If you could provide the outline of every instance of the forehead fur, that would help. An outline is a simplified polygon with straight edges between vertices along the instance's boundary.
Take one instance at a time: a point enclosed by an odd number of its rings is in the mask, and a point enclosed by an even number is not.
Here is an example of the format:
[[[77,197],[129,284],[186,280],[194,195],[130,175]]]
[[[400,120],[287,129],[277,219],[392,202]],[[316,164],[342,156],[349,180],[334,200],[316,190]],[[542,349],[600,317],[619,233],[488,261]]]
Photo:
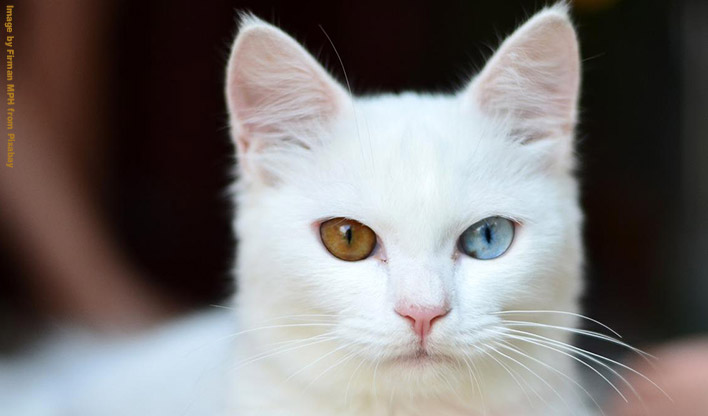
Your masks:
[[[416,235],[419,242],[425,234],[430,234],[428,245],[441,243],[437,240],[442,234],[457,233],[474,222],[490,215],[502,215],[522,221],[537,216],[536,210],[549,210],[562,182],[545,170],[542,162],[547,143],[519,144],[509,138],[510,132],[503,120],[496,120],[462,107],[456,96],[405,94],[356,99],[352,108],[328,128],[319,129],[319,144],[290,160],[286,178],[274,192],[289,200],[288,208],[308,217],[310,221],[328,217],[350,217],[366,223],[381,235],[390,234],[389,238],[409,239]]]

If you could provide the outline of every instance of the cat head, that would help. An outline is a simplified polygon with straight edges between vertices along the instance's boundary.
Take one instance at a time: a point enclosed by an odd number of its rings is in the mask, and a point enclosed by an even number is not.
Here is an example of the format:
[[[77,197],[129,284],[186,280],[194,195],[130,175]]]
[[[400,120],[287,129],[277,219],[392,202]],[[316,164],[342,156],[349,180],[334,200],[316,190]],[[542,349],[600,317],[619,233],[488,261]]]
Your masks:
[[[226,94],[238,156],[237,215],[235,226],[239,241],[237,309],[244,328],[265,327],[248,335],[254,345],[310,339],[296,348],[270,358],[271,362],[297,375],[293,379],[310,380],[334,363],[344,371],[330,371],[326,379],[348,378],[356,364],[363,384],[371,385],[371,371],[377,371],[380,385],[395,385],[401,374],[431,377],[431,383],[442,384],[436,376],[442,370],[467,377],[467,369],[459,365],[486,353],[485,348],[500,341],[508,310],[575,310],[579,291],[582,254],[580,238],[581,216],[573,171],[573,140],[580,73],[578,48],[574,30],[563,5],[539,11],[501,44],[482,71],[455,95],[406,93],[355,98],[286,33],[253,17],[244,17],[228,63]],[[571,324],[568,315],[538,315],[536,322]]]

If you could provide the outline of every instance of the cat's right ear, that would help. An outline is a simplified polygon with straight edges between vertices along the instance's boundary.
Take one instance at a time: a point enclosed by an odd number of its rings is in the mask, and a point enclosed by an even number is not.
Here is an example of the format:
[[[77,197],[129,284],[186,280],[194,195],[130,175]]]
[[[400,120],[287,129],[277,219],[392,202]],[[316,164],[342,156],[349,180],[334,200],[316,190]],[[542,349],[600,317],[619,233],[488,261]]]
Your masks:
[[[262,166],[268,163],[269,159],[263,155],[275,152],[287,153],[288,149],[295,151],[312,148],[315,144],[311,141],[317,136],[316,131],[340,114],[350,100],[349,95],[299,43],[279,29],[251,15],[244,15],[241,19],[240,29],[232,49],[227,69],[226,92],[231,124],[232,134],[236,144],[239,167],[242,174],[257,180],[272,181],[276,179],[273,171],[276,167]]]
[[[480,73],[462,94],[464,105],[470,105],[512,127],[512,135],[515,140],[527,144],[549,145],[556,150],[556,160],[572,161],[572,135],[576,122],[580,75],[580,59],[575,31],[568,15],[567,3],[559,3],[536,14],[505,40]]]

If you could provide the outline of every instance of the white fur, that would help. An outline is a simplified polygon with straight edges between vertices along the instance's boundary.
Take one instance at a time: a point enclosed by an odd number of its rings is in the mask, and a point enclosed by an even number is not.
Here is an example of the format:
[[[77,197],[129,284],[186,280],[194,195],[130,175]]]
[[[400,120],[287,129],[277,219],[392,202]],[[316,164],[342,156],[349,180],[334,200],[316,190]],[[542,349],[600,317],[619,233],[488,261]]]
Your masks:
[[[514,310],[551,310],[576,312],[581,285],[581,219],[572,153],[579,74],[577,43],[564,6],[543,9],[506,40],[484,70],[459,95],[400,94],[353,98],[296,42],[282,31],[250,16],[244,19],[228,68],[227,95],[239,160],[236,231],[239,238],[235,326],[224,315],[189,321],[165,332],[102,354],[94,361],[77,352],[58,377],[39,373],[62,356],[51,352],[52,360],[37,359],[29,371],[17,372],[17,365],[2,367],[13,378],[0,376],[0,396],[16,415],[167,415],[190,414],[234,416],[521,415],[585,415],[571,358],[531,344],[505,339],[529,356],[518,355],[498,344],[507,328],[498,312]],[[331,217],[351,217],[373,228],[380,241],[374,256],[359,262],[345,262],[332,257],[318,239],[317,223]],[[472,224],[493,214],[507,217],[520,223],[510,250],[496,260],[479,261],[456,252],[456,240]],[[451,311],[436,322],[427,341],[428,353],[450,356],[447,362],[403,362],[395,358],[416,352],[418,341],[408,321],[394,312],[394,305],[401,300],[426,306],[448,300]],[[538,323],[574,327],[573,315],[540,313],[514,317]],[[561,341],[569,341],[568,333],[547,328],[520,328]],[[198,336],[220,346],[217,352],[191,354]],[[84,375],[71,386],[59,391],[53,383],[71,380],[69,367]],[[52,387],[28,388],[36,377]],[[222,334],[237,332],[227,343]],[[37,400],[47,406],[32,409]],[[31,400],[18,399],[23,391]]]
[[[577,310],[582,256],[580,237],[581,219],[571,153],[579,77],[577,43],[564,6],[557,6],[538,13],[507,40],[478,77],[459,95],[402,94],[365,97],[350,97],[299,45],[278,29],[251,17],[244,22],[232,53],[227,91],[234,135],[239,150],[238,217],[235,224],[239,240],[236,308],[242,328],[256,328],[268,323],[292,326],[255,330],[242,336],[238,354],[244,358],[266,353],[273,344],[331,333],[335,339],[274,354],[239,369],[234,387],[234,415],[437,415],[486,414],[545,415],[581,412],[571,382],[533,360],[516,355],[517,363],[492,350],[503,327],[497,312],[508,310]],[[331,217],[351,217],[373,228],[380,241],[379,253],[361,262],[344,262],[331,256],[320,242],[316,224]],[[470,225],[490,215],[502,215],[520,223],[510,252],[493,261],[479,261],[456,253],[456,239]],[[452,310],[436,323],[428,340],[429,351],[454,357],[452,362],[415,364],[401,363],[394,358],[416,352],[417,341],[408,321],[394,312],[395,303],[402,300],[425,305],[448,299]],[[530,355],[574,377],[570,358],[530,345],[516,345]],[[511,375],[479,348],[507,362],[543,399],[529,400]],[[538,314],[534,322],[570,326],[575,322],[568,315]],[[566,342],[568,337],[553,331],[531,330]],[[469,375],[472,365],[482,385],[483,395]],[[329,317],[285,318],[305,314],[323,314]],[[248,88],[249,100],[242,99],[245,84]],[[540,375],[533,377],[522,365]]]

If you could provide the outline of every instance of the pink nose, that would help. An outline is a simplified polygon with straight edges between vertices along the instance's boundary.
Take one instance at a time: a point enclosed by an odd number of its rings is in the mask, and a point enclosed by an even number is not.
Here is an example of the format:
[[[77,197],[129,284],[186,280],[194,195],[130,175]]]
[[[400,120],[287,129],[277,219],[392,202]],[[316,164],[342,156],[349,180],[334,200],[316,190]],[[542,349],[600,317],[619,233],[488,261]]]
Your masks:
[[[400,305],[400,304],[395,307],[396,312],[403,317],[411,320],[413,325],[413,329],[416,334],[423,339],[428,336],[435,320],[445,315],[449,312],[449,308],[446,306],[436,306]]]

